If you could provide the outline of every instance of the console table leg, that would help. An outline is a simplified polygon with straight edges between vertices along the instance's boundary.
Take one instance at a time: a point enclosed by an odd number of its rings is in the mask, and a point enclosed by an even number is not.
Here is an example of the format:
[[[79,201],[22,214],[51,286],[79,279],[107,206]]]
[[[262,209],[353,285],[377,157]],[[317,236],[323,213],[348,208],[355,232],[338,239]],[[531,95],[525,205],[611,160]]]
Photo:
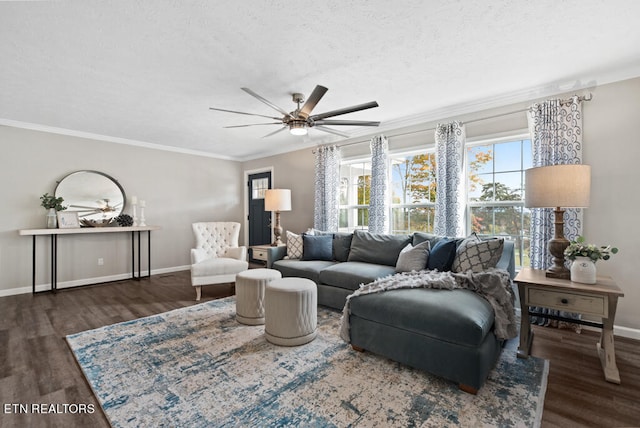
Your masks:
[[[33,235],[32,240],[32,294],[36,294],[36,235]]]

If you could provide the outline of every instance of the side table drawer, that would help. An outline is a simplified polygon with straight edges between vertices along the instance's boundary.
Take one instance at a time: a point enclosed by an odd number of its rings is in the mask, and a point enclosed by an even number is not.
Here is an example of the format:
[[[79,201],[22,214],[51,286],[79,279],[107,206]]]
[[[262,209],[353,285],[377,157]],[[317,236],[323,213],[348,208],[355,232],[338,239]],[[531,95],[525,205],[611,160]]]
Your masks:
[[[527,291],[527,304],[531,306],[538,306],[547,307],[572,312],[595,315],[604,318],[608,318],[608,308],[606,296],[597,294],[577,293],[557,291],[552,291],[545,289],[529,287]]]
[[[252,258],[258,260],[265,261],[265,263],[268,259],[268,253],[266,249],[258,248],[252,248]]]

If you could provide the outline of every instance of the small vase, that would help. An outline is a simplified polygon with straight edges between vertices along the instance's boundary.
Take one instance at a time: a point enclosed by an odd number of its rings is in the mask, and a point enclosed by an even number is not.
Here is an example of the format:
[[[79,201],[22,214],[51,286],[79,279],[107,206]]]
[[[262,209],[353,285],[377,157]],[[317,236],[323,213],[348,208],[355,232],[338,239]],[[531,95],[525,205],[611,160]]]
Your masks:
[[[56,208],[49,208],[46,216],[47,220],[47,228],[48,228],[52,229],[57,228],[57,213],[55,209]]]
[[[574,261],[572,262],[570,270],[571,274],[571,281],[583,283],[588,284],[596,284],[596,266],[595,261],[588,257],[576,257]]]

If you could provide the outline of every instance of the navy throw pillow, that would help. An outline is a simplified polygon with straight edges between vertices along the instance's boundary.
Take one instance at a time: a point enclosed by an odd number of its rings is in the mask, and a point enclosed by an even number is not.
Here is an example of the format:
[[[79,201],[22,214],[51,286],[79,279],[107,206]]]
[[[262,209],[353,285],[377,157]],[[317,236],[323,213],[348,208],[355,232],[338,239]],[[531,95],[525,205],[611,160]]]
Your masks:
[[[333,256],[332,252],[333,246],[332,244],[333,238],[332,234],[318,236],[303,234],[303,252],[301,260],[322,260],[329,261],[333,260]]]
[[[431,250],[427,263],[427,269],[431,270],[436,269],[442,272],[451,270],[456,254],[456,240],[448,238],[441,238]]]

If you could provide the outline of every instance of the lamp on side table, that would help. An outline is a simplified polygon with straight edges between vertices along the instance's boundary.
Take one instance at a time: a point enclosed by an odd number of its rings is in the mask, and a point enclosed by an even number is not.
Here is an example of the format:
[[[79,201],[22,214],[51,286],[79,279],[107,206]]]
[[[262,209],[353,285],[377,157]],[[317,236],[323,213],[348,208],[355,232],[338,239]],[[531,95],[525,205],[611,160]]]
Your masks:
[[[275,226],[273,227],[273,231],[275,239],[271,245],[274,246],[283,245],[283,244],[280,238],[283,230],[280,224],[280,211],[291,211],[291,189],[267,189],[265,195],[265,211],[275,211]]]
[[[590,166],[578,164],[556,165],[532,168],[525,171],[525,207],[536,208],[554,208],[555,218],[554,222],[555,230],[554,236],[548,243],[548,249],[553,258],[553,265],[546,272],[546,277],[570,279],[570,271],[565,267],[564,251],[570,243],[564,236],[564,208],[581,208],[589,206],[590,192]]]

